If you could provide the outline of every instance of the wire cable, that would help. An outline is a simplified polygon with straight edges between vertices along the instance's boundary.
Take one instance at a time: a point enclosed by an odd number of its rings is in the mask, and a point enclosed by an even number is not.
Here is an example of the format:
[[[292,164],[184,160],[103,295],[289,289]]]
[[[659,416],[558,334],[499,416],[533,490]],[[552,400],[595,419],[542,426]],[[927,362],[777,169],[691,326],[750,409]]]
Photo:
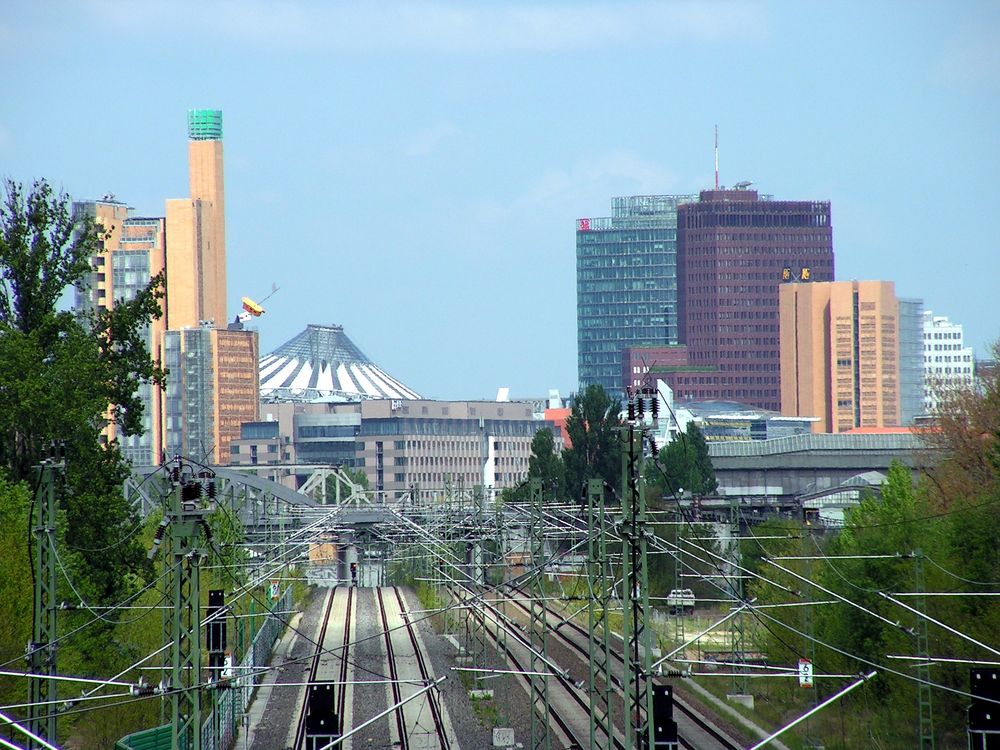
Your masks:
[[[925,560],[949,576],[958,580],[972,585],[996,587],[1000,585],[1000,581],[977,581],[963,577],[947,569],[940,564],[925,555],[922,555],[924,560]]]

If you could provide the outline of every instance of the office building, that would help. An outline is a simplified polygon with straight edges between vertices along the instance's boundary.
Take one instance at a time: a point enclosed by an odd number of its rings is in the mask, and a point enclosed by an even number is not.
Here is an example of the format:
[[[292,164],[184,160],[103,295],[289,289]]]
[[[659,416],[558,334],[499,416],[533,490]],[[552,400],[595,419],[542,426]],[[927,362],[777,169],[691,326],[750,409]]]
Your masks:
[[[975,381],[973,348],[965,346],[963,325],[951,322],[946,316],[935,316],[931,310],[925,310],[922,322],[924,387],[924,413],[932,416],[936,411],[940,394],[952,388],[961,387],[971,387]]]
[[[676,252],[678,207],[695,198],[685,195],[614,197],[611,217],[578,219],[576,235],[577,278],[578,374],[581,389],[591,384],[601,384],[612,397],[622,398],[625,383],[622,379],[622,350],[637,345],[658,346],[678,343]]]
[[[183,455],[208,463],[228,463],[231,442],[240,438],[241,423],[257,421],[259,413],[258,335],[255,330],[244,330],[238,320],[227,329],[225,206],[222,113],[217,110],[189,110],[188,119],[189,198],[166,200],[167,277],[166,302],[168,331],[164,334],[163,357],[168,373],[162,420],[166,455]]]
[[[671,345],[667,346],[631,346],[623,348],[622,357],[622,382],[626,390],[634,392],[642,388],[650,388],[655,389],[659,374],[664,368],[679,367],[687,364],[687,347],[682,345]]]
[[[735,189],[703,190],[698,201],[678,207],[677,254],[677,298],[679,343],[687,347],[687,364],[665,369],[657,375],[672,387],[677,399],[736,401],[776,412],[781,408],[778,315],[778,290],[783,278],[830,282],[835,276],[829,201],[776,201],[742,185]]]
[[[102,244],[92,260],[92,272],[77,291],[78,309],[105,310],[121,299],[130,299],[157,274],[165,270],[166,282],[162,319],[153,322],[145,334],[152,357],[168,369],[165,392],[146,384],[138,387],[144,410],[142,434],[134,436],[118,436],[113,424],[106,431],[106,438],[118,438],[123,455],[137,465],[156,465],[164,455],[180,454],[208,462],[227,462],[229,441],[240,438],[240,424],[256,420],[259,412],[258,381],[258,347],[256,331],[225,329],[227,321],[222,115],[218,110],[193,110],[188,113],[189,198],[166,200],[166,217],[135,217],[127,206],[108,195],[101,200],[74,203],[74,212],[92,217],[102,228]]]
[[[899,356],[900,340],[899,304],[895,295],[893,281],[845,281],[821,283],[784,283],[780,288],[781,412],[785,416],[819,417],[814,431],[838,433],[858,428],[898,427],[901,422]]]
[[[136,217],[126,204],[108,194],[99,200],[73,202],[72,209],[75,217],[89,216],[101,229],[98,251],[91,257],[91,271],[76,290],[75,308],[82,311],[95,312],[111,308],[116,302],[132,300],[165,266],[165,225],[163,217]],[[137,465],[149,465],[160,452],[161,436],[157,421],[160,408],[161,391],[145,382],[139,386],[139,397],[143,407],[143,428],[140,434],[128,436],[121,434],[114,423],[109,424],[103,433],[106,440],[117,439],[123,456]],[[159,347],[166,320],[162,317],[148,325],[143,333],[146,345],[155,360],[159,362]]]
[[[925,414],[924,329],[924,318],[923,299],[899,298],[899,383],[901,418],[901,425],[908,426],[914,425],[918,417]]]
[[[289,401],[262,404],[262,420],[243,425],[241,438],[230,444],[230,460],[233,465],[278,466],[282,464],[317,465],[342,465],[363,470],[373,490],[396,498],[413,486],[430,495],[445,493],[447,485],[453,488],[481,486],[498,489],[518,484],[527,474],[532,440],[537,430],[547,426],[554,431],[557,447],[561,447],[561,431],[551,423],[534,418],[531,402],[405,400],[401,399],[366,399],[349,402],[330,401],[307,403]],[[274,469],[276,478],[298,471],[293,467]],[[293,484],[298,484],[312,471],[311,466],[305,466]]]
[[[241,437],[241,424],[259,419],[259,390],[257,364],[259,355],[257,331],[220,329],[206,326],[167,331],[164,336],[164,364],[169,370],[164,409],[165,448],[168,455],[182,455],[204,463],[229,463],[230,444]]]

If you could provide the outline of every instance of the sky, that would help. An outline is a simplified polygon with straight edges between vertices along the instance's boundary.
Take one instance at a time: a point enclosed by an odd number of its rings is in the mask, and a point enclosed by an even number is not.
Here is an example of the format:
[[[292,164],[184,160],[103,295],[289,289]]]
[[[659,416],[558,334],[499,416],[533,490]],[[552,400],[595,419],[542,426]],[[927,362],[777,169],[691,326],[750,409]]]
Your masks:
[[[224,114],[229,309],[234,317],[243,294],[260,300],[278,285],[258,323],[262,354],[272,350],[312,323],[337,323],[382,368],[428,398],[494,398],[500,385],[522,398],[576,390],[575,221],[609,214],[612,196],[696,192],[714,183],[713,128],[719,128],[720,181],[729,185],[744,180],[781,200],[831,200],[837,279],[892,279],[898,296],[923,298],[925,307],[964,325],[966,340],[982,358],[1000,335],[1000,2],[835,2],[740,0],[657,2],[336,2],[83,0],[76,2],[0,0],[0,176],[22,182],[44,177],[76,200],[112,193],[142,215],[164,215],[164,199],[187,196],[186,113],[190,108],[219,108]]]

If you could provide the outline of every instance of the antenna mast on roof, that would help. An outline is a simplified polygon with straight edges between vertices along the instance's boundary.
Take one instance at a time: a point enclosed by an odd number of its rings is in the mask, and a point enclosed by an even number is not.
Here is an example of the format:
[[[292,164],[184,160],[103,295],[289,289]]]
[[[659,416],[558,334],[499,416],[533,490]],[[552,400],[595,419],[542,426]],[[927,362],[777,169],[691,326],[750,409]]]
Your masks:
[[[719,174],[718,151],[718,127],[716,123],[715,128],[715,190],[719,190]]]

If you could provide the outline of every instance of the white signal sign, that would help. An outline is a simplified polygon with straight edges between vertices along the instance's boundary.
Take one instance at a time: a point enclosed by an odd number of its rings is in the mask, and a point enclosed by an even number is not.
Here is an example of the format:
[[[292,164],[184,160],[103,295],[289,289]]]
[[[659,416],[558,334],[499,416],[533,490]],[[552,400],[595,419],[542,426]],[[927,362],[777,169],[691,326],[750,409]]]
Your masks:
[[[269,595],[272,600],[277,600],[279,597],[279,581],[271,581],[269,585]]]
[[[798,663],[798,674],[800,687],[805,688],[813,688],[813,666],[810,660],[806,659],[800,659]]]
[[[511,728],[493,728],[493,748],[506,748],[515,746],[514,730]]]

